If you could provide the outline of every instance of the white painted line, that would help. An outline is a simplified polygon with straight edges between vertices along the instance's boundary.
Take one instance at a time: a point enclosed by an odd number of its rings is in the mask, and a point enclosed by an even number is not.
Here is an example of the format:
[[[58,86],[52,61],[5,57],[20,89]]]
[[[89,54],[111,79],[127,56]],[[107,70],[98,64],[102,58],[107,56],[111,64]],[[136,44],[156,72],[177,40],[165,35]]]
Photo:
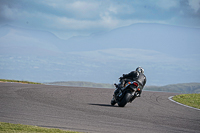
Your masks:
[[[189,106],[185,105],[175,101],[172,99],[174,96],[171,96],[167,98],[169,99],[169,100],[183,106],[197,110],[199,110],[200,112],[200,109]]]

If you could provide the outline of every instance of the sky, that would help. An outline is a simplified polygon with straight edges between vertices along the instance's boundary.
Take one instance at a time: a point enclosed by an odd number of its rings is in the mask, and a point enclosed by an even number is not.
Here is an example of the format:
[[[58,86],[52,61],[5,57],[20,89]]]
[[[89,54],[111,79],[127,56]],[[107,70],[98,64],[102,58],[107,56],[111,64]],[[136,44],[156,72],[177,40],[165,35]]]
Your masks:
[[[65,39],[75,36],[86,36],[90,35],[94,33],[102,32],[106,32],[120,27],[127,26],[138,23],[156,23],[172,25],[197,28],[200,28],[200,0],[122,0],[56,0],[0,0],[0,26],[7,24],[15,26],[33,29],[42,30],[48,31],[53,33],[60,38]]]

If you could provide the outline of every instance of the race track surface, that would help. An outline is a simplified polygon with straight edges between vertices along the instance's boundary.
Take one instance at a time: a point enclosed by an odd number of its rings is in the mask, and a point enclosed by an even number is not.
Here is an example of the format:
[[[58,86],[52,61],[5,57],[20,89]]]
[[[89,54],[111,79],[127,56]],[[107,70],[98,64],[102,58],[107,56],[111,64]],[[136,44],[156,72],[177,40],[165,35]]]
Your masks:
[[[87,88],[75,87],[40,85],[35,85],[12,83],[0,83],[0,121],[3,122],[17,123],[31,125],[53,128],[58,128],[66,130],[70,130],[93,133],[200,133],[200,111],[185,107],[168,100],[168,96],[177,95],[173,93],[155,92],[144,91],[141,97],[136,99],[131,103],[129,103],[123,108],[116,106],[110,106],[110,101],[112,97],[114,89]]]

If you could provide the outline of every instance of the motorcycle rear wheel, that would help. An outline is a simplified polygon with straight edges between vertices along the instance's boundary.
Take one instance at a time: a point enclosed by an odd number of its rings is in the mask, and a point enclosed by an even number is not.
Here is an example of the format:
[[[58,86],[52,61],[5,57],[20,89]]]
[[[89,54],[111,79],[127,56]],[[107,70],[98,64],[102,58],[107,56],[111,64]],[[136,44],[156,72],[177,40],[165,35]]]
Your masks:
[[[122,100],[119,102],[118,101],[118,106],[121,107],[123,107],[129,102],[131,97],[131,93],[129,92],[127,92],[124,96]]]

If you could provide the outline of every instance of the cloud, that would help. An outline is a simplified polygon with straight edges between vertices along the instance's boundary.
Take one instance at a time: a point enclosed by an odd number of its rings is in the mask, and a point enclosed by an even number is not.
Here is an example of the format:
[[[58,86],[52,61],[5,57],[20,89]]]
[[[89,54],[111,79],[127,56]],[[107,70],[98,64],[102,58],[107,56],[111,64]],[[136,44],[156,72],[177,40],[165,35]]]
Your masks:
[[[151,0],[134,0],[136,1],[128,0],[124,1],[116,0],[111,0],[107,1],[101,0],[73,0],[69,1],[61,0],[53,1],[55,0],[45,0],[41,1],[37,0],[31,0],[27,1],[21,0],[0,0],[0,25],[7,23],[23,27],[33,28],[47,30],[57,34],[60,30],[59,36],[66,38],[65,36],[66,34],[70,35],[82,35],[86,34],[88,35],[95,32],[107,31],[124,26],[127,26],[136,23],[161,23],[173,25],[179,25],[191,27],[200,27],[200,0],[161,0],[157,1]]]
[[[171,8],[175,8],[179,6],[179,1],[177,0],[158,0],[160,1],[156,1],[156,5],[162,9],[166,10],[170,10]]]
[[[7,5],[3,5],[2,7],[1,5],[1,18],[7,20],[14,20],[16,18],[15,13],[19,11],[16,9],[9,8]]]
[[[200,10],[200,0],[190,0],[188,1],[190,6],[191,6],[192,10],[193,8],[195,12],[196,12]]]
[[[0,24],[6,22],[8,22],[16,20],[18,18],[14,15],[19,12],[18,7],[17,9],[17,5],[11,5],[13,4],[9,2],[2,0],[4,1],[0,1]]]

